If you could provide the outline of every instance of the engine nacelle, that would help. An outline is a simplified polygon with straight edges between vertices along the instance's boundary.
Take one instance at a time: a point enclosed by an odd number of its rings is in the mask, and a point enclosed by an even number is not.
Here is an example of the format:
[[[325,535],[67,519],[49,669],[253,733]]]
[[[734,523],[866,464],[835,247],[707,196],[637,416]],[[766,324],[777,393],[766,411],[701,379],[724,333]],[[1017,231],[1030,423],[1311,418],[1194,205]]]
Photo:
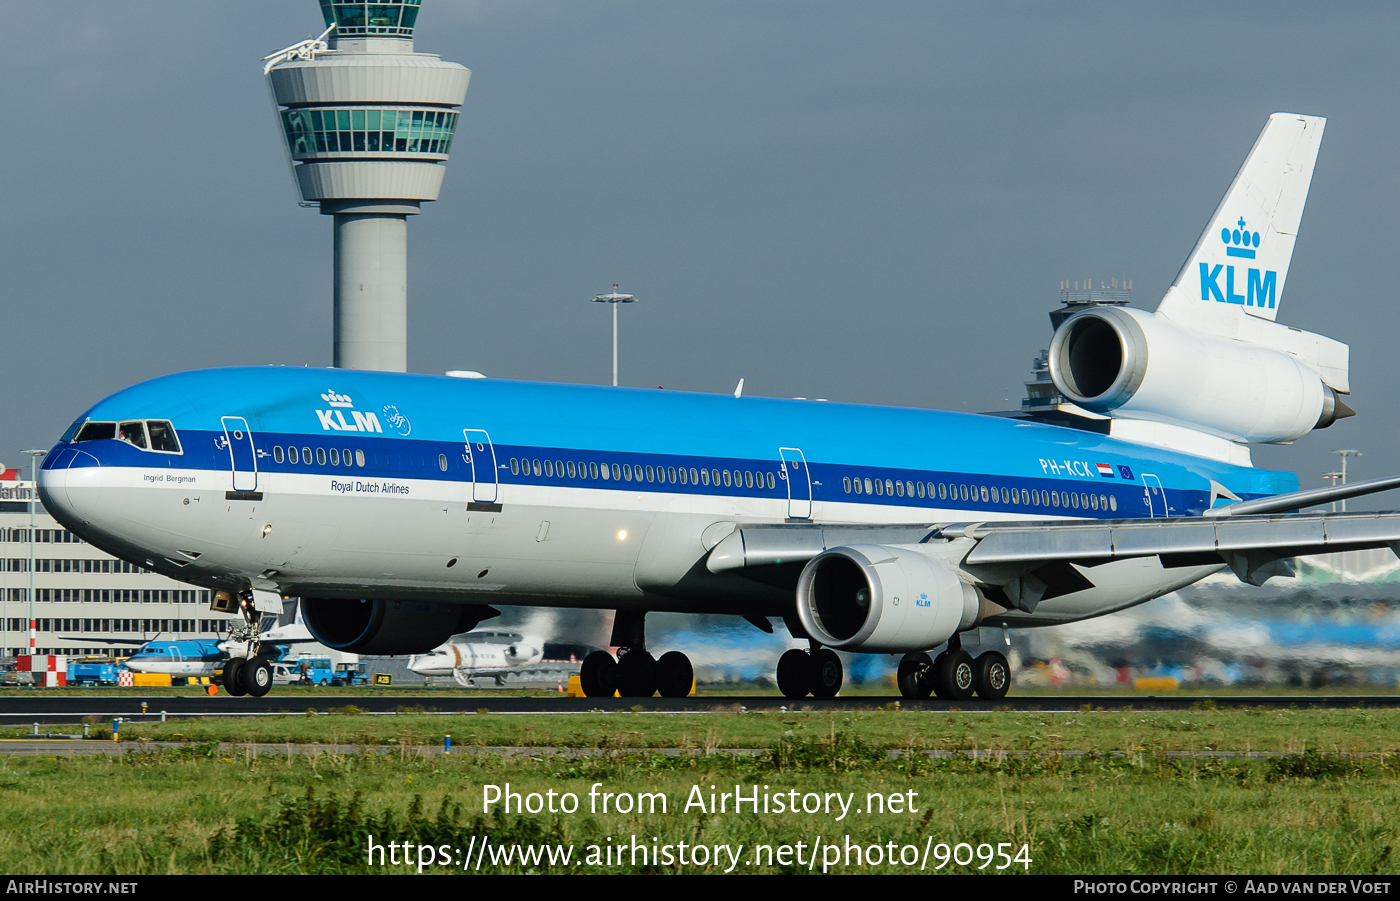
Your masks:
[[[1124,418],[1172,423],[1242,443],[1289,442],[1352,413],[1311,367],[1289,353],[1256,344],[1183,328],[1161,315],[1120,307],[1100,307],[1075,314],[1057,329],[1049,349],[1049,370],[1055,386],[1067,399],[1088,410]]]
[[[962,581],[948,566],[910,547],[862,545],[839,547],[825,551],[808,562],[799,579],[797,590],[797,614],[807,633],[822,644],[840,650],[867,652],[906,652],[927,650],[943,643],[955,633],[978,624],[989,609],[974,587]]]
[[[303,621],[316,640],[334,650],[357,653],[391,655],[425,653],[441,645],[454,635],[472,630],[480,621],[498,614],[493,607],[452,604],[434,601],[304,598],[301,603]]]

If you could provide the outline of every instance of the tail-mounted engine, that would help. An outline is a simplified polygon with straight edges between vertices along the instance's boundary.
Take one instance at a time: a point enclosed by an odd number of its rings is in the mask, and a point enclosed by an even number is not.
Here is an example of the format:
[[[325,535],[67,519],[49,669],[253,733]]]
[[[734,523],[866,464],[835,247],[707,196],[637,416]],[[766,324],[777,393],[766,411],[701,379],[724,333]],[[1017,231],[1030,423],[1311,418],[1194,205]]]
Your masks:
[[[1185,328],[1162,316],[1123,307],[1100,307],[1079,313],[1060,324],[1049,349],[1049,371],[1057,390],[1080,407],[1119,418],[1167,422],[1244,443],[1286,443],[1353,413],[1311,367],[1291,354],[1258,344]]]
[[[961,580],[947,565],[908,548],[872,545],[838,547],[824,552],[807,562],[797,585],[797,616],[809,635],[824,645],[839,650],[888,653],[927,650],[946,642],[954,633],[976,626],[987,616],[1006,610],[984,599],[973,586]]]

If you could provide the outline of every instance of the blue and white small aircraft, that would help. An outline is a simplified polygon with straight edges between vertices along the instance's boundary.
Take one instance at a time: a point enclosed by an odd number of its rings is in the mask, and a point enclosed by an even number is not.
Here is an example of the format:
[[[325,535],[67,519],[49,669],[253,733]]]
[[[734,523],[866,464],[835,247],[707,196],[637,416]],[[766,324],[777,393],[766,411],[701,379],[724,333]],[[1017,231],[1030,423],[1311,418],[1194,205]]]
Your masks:
[[[115,647],[132,647],[136,649],[122,662],[124,667],[134,673],[163,674],[178,678],[200,678],[214,676],[220,669],[227,673],[233,660],[245,660],[262,652],[271,663],[283,660],[296,644],[315,643],[315,639],[297,617],[298,621],[281,627],[266,627],[259,623],[256,649],[249,649],[247,640],[239,641],[232,637],[219,639],[117,639],[92,636],[63,636],[64,640],[104,644]],[[260,695],[264,693],[260,684],[225,681],[232,693],[251,693],[255,687]],[[272,619],[264,618],[266,624]]]
[[[774,616],[810,645],[780,658],[777,681],[788,696],[834,697],[844,680],[838,651],[901,654],[898,685],[907,697],[1004,697],[1011,677],[1003,654],[964,652],[959,633],[981,626],[1034,627],[1102,616],[1162,595],[1228,567],[1241,579],[1260,584],[1294,556],[1400,542],[1400,514],[1298,514],[1303,507],[1400,485],[1400,477],[1299,493],[1296,475],[1252,468],[1249,443],[1287,443],[1348,414],[1348,348],[1339,342],[1275,323],[1324,125],[1319,117],[1273,114],[1156,312],[1110,306],[1089,307],[1060,323],[1050,347],[1050,371],[1058,391],[1085,412],[1074,428],[996,416],[767,398],[354,371],[269,367],[197,371],[156,378],[112,395],[79,416],[43,461],[38,485],[45,506],[63,525],[100,548],[163,574],[214,590],[214,609],[245,612],[250,653],[241,678],[259,690],[272,674],[258,647],[257,611],[280,609],[281,597],[299,596],[309,632],[330,648],[374,654],[425,653],[496,613],[492,603],[616,610],[611,643],[622,655],[590,654],[580,676],[589,696],[685,696],[692,684],[692,664],[675,650],[656,659],[645,641],[644,616],[651,611],[733,614],[769,631]]]

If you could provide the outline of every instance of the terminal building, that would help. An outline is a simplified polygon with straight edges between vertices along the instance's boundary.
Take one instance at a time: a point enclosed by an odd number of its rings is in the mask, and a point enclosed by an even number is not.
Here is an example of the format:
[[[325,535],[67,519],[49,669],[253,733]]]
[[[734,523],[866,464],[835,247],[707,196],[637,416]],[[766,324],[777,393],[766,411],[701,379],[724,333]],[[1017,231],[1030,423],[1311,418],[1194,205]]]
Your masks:
[[[29,594],[32,568],[36,630],[35,653],[69,656],[110,653],[114,648],[99,639],[120,639],[133,642],[159,637],[173,639],[213,638],[228,632],[236,620],[209,612],[210,592],[151,572],[102,552],[59,525],[35,498],[32,481],[0,480],[0,656],[9,657],[29,653]]]

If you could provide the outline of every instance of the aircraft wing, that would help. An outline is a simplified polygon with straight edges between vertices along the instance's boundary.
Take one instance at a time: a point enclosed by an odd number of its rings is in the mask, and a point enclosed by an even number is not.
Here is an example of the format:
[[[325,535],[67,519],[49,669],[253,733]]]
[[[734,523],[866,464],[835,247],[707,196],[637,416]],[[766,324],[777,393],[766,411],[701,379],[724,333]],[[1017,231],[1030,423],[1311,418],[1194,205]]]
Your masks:
[[[751,568],[800,565],[829,549],[846,545],[932,545],[969,574],[990,584],[1006,585],[1032,572],[1052,586],[1051,596],[1094,584],[1085,575],[1066,566],[1092,567],[1117,560],[1157,556],[1165,567],[1226,565],[1242,580],[1256,585],[1281,571],[1277,564],[1292,557],[1388,547],[1400,554],[1400,512],[1360,513],[1315,513],[1281,512],[1400,487],[1400,477],[1394,476],[1336,487],[1303,491],[1216,508],[1206,516],[1145,519],[854,525],[793,523],[741,525],[711,548],[705,565],[715,573]]]
[[[157,639],[149,638],[134,639],[88,636],[59,635],[60,641],[76,642],[86,644],[100,644],[115,647],[124,647],[139,648]]]
[[[1400,545],[1400,512],[1377,513],[1332,513],[1114,520],[857,525],[766,524],[740,526],[711,550],[706,567],[715,573],[757,566],[803,563],[830,548],[852,544],[924,544],[970,538],[970,545],[961,562],[969,566],[1066,562],[1091,566],[1132,557],[1159,556],[1167,567],[1224,564],[1235,568],[1237,556],[1267,554],[1275,559]]]

